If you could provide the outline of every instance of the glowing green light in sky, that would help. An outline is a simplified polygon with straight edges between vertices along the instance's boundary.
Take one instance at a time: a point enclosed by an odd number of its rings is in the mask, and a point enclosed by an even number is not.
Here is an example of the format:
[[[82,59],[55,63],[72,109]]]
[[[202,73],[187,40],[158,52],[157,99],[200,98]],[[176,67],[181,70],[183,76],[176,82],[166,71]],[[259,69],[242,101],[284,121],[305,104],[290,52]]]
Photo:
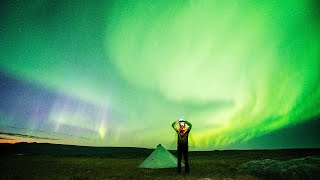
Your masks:
[[[134,2],[129,5],[119,4],[112,13],[112,21],[108,25],[108,52],[124,78],[137,87],[156,92],[172,103],[184,102],[199,105],[215,102],[232,101],[232,105],[217,110],[213,108],[190,114],[190,120],[196,120],[193,135],[196,146],[225,145],[235,141],[248,140],[254,137],[294,123],[300,120],[319,114],[317,106],[319,99],[319,49],[319,36],[313,28],[310,21],[306,20],[308,9],[307,1],[293,1],[289,4],[268,4],[261,2],[248,3],[217,1],[189,1],[182,3],[157,3],[145,1],[141,3]]]
[[[10,14],[10,17],[20,18],[19,22],[7,24],[7,35],[2,38],[5,45],[1,49],[1,67],[11,74],[31,83],[42,86],[47,89],[76,99],[93,107],[92,112],[80,103],[77,107],[63,106],[64,102],[58,101],[50,110],[49,120],[57,132],[62,131],[62,126],[74,127],[85,130],[80,135],[91,139],[77,144],[94,145],[131,146],[152,147],[160,143],[170,148],[175,148],[176,134],[171,128],[171,123],[182,117],[193,123],[193,129],[190,135],[190,148],[203,149],[223,148],[232,143],[240,143],[308,119],[320,114],[319,104],[320,94],[320,46],[319,23],[313,16],[312,6],[308,1],[296,0],[276,2],[266,1],[158,1],[142,0],[123,3],[119,1],[98,8],[90,3],[84,5],[75,4],[59,7],[58,13],[47,16],[41,4],[36,4],[27,10],[23,5],[20,13]]]

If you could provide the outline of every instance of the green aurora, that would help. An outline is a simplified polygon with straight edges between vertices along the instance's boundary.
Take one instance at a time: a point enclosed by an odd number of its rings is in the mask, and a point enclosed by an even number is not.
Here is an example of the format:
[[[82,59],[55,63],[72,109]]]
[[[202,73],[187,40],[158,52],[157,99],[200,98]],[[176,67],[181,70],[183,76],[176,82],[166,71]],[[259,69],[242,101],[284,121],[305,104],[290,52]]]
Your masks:
[[[57,104],[50,109],[51,113],[48,119],[54,127],[54,132],[66,133],[60,128],[60,124],[94,131],[99,135],[85,133],[79,134],[89,140],[69,139],[61,143],[87,145],[155,147],[160,142],[170,149],[175,147],[175,133],[171,128],[171,123],[179,118],[185,118],[193,124],[190,140],[191,149],[218,149],[227,148],[229,144],[241,143],[308,120],[320,115],[320,28],[319,17],[311,1],[296,0],[288,1],[190,1],[158,1],[142,0],[140,1],[114,1],[97,5],[89,2],[64,1],[57,3],[46,1],[35,3],[17,3],[6,7],[6,15],[3,19],[4,25],[0,35],[2,43],[0,51],[1,58],[0,67],[12,76],[27,82],[95,106],[106,120],[91,119],[81,107],[70,113]],[[110,117],[105,113],[105,109],[110,109],[120,115]],[[8,117],[0,122],[4,125],[12,125],[12,120]],[[36,125],[26,125],[27,128],[38,129]],[[115,134],[108,133],[111,129],[116,129]],[[51,138],[57,138],[53,133]]]

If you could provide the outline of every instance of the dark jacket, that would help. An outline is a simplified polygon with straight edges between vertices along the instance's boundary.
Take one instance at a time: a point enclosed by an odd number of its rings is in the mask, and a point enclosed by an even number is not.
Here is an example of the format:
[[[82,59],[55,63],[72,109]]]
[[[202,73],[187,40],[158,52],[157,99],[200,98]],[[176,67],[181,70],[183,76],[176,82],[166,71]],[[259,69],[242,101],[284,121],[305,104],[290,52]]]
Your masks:
[[[172,125],[173,129],[177,132],[178,136],[178,145],[188,145],[188,137],[190,130],[191,132],[192,124],[187,121],[185,121],[185,124],[189,126],[187,127],[185,127],[184,130],[180,129],[178,121],[175,121]]]

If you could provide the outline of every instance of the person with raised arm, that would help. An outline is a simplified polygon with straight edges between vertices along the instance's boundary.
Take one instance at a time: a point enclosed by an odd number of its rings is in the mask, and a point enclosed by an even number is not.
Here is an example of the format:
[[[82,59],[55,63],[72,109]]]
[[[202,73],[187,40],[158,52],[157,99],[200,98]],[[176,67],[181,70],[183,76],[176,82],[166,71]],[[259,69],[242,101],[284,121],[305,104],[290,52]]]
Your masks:
[[[181,173],[181,164],[182,154],[184,155],[185,167],[185,173],[189,173],[188,151],[188,137],[190,130],[191,132],[192,125],[190,122],[183,120],[185,119],[180,119],[177,121],[173,122],[172,126],[175,131],[177,132],[178,136],[177,146],[178,158],[177,172],[180,173]]]

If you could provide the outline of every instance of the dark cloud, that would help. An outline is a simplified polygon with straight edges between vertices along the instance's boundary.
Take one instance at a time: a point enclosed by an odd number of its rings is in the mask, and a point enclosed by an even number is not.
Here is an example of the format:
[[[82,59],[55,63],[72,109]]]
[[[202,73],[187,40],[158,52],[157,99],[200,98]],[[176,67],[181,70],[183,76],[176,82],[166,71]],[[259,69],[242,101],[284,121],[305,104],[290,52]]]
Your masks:
[[[58,139],[45,137],[41,137],[37,136],[24,134],[14,133],[0,132],[0,135],[6,135],[16,137],[20,137],[27,138],[36,139],[51,140],[60,140]]]
[[[1,137],[0,135],[0,139],[7,140],[15,140],[10,138],[5,137]]]

